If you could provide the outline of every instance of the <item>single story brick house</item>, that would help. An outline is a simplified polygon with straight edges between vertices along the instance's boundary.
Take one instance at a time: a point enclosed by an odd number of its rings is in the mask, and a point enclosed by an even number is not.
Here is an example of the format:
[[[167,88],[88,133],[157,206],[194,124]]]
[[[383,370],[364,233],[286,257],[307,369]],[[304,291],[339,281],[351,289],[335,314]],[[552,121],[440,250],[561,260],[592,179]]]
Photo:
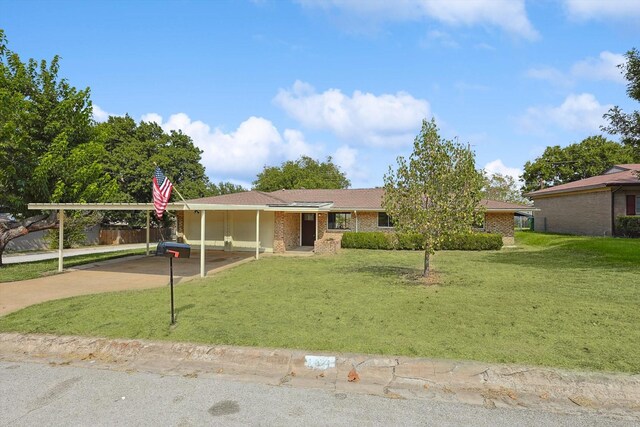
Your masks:
[[[632,215],[640,215],[640,180],[637,175],[640,171],[640,164],[622,164],[614,166],[601,175],[547,188],[541,189],[527,194],[534,202],[535,207],[539,210],[534,211],[534,230],[538,231],[597,236],[611,236],[616,234],[615,224],[617,216]]]
[[[394,228],[382,206],[383,188],[378,188],[364,189],[318,189],[282,190],[271,192],[250,191],[187,201],[188,208],[177,212],[177,235],[179,240],[192,245],[238,252],[243,250],[272,253],[282,253],[300,247],[313,247],[316,252],[326,252],[328,243],[339,239],[344,231],[373,231],[392,232]],[[530,206],[487,200],[482,200],[485,211],[484,231],[501,234],[506,244],[513,244],[515,211],[530,210]]]

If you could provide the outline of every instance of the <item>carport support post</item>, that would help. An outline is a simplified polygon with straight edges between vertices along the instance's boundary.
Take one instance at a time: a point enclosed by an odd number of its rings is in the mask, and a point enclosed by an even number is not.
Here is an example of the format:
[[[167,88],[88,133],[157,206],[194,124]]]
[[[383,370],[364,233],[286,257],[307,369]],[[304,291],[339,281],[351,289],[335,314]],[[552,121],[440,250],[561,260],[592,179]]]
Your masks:
[[[256,209],[256,249],[255,256],[256,260],[259,259],[259,229],[260,211]]]
[[[150,212],[148,209],[146,212],[146,254],[148,257],[150,250]]]
[[[201,210],[201,225],[200,229],[201,233],[200,257],[200,276],[205,278],[205,234],[206,214],[206,210]]]
[[[58,268],[58,272],[63,272],[63,256],[64,222],[64,210],[60,209],[59,212],[59,241]]]

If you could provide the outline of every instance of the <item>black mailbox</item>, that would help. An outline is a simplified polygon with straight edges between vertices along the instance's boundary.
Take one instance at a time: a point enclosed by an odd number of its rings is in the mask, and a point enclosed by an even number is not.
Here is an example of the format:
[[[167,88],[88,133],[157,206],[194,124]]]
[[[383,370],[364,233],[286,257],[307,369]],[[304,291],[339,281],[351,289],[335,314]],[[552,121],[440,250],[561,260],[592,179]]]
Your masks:
[[[172,258],[190,258],[190,245],[181,243],[173,242],[167,242],[163,241],[158,243],[156,252],[156,256],[162,256]]]

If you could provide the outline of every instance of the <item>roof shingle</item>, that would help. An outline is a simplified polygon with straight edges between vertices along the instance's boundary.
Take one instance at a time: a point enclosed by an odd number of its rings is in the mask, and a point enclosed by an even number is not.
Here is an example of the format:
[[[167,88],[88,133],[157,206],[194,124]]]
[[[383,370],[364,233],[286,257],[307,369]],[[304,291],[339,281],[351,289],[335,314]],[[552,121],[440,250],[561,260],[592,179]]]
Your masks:
[[[191,200],[187,202],[197,204],[258,205],[278,205],[300,203],[332,203],[332,210],[383,210],[382,203],[384,188],[366,188],[364,189],[304,189],[280,190],[268,193],[256,191],[250,191]],[[531,208],[530,206],[491,200],[482,200],[481,205],[490,210],[526,210]]]
[[[542,189],[528,193],[527,195],[533,198],[537,196],[547,195],[600,188],[610,187],[608,186],[640,185],[640,181],[636,174],[640,168],[640,164],[636,170],[630,167],[635,165],[615,165],[629,167],[628,169],[618,172],[604,174],[568,183]]]

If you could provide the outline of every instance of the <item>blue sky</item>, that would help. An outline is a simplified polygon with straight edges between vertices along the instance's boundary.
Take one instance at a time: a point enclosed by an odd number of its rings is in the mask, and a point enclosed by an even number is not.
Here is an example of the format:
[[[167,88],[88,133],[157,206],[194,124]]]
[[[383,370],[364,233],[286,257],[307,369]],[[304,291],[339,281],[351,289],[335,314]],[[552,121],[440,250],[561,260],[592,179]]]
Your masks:
[[[166,129],[182,129],[203,151],[203,163],[213,181],[228,180],[248,186],[264,165],[276,165],[304,154],[317,158],[332,156],[356,188],[382,185],[382,177],[398,155],[408,155],[423,118],[436,117],[442,136],[473,145],[479,168],[518,176],[526,160],[533,160],[549,145],[567,145],[599,132],[603,113],[615,104],[628,111],[638,107],[625,95],[625,82],[616,67],[625,52],[640,45],[640,0],[448,0],[365,0],[155,1],[32,1],[0,0],[0,24],[9,39],[9,48],[22,56],[48,60],[57,54],[62,57],[61,74],[77,87],[91,87],[95,120],[127,113],[137,120],[155,120]]]

